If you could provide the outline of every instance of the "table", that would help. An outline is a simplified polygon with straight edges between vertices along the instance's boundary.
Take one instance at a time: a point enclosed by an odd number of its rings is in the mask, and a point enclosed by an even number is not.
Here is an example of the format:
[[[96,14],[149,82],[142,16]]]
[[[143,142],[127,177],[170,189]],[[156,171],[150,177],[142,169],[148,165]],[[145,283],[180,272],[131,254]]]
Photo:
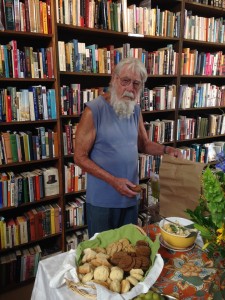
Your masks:
[[[159,252],[164,260],[164,267],[160,276],[153,287],[156,290],[165,294],[169,294],[181,300],[200,300],[223,299],[221,298],[216,298],[209,293],[210,287],[212,283],[218,286],[221,285],[220,280],[221,276],[220,271],[215,268],[214,264],[201,249],[202,248],[196,246],[188,252],[176,252],[165,248],[161,246]],[[62,253],[39,262],[38,270],[32,294],[31,300],[69,300],[73,299],[80,300],[87,300],[87,299],[78,294],[76,294],[65,286],[65,285],[57,289],[50,288],[49,285],[50,279],[56,274],[58,266],[61,266],[66,257],[70,254],[66,253]],[[159,234],[159,228],[157,224],[153,224],[149,226],[149,231],[151,239],[154,240],[157,234]]]
[[[201,250],[201,247],[196,246],[192,249],[186,252],[176,252],[165,248],[161,246],[159,252],[164,260],[164,267],[160,276],[154,285],[154,287],[157,291],[174,296],[178,299],[187,300],[206,300],[225,299],[220,296],[216,297],[208,292],[212,290],[212,283],[217,288],[225,288],[221,282],[221,275],[225,270],[223,269],[217,269],[213,260],[208,258],[206,253]],[[156,223],[149,226],[150,239],[155,240],[156,235],[160,233],[159,227]]]

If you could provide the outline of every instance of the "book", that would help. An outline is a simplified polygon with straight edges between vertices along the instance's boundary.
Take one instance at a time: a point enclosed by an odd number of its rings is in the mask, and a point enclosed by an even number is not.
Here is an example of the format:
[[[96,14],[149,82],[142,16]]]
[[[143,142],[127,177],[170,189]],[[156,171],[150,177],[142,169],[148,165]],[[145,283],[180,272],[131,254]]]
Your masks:
[[[36,236],[35,221],[35,217],[32,211],[33,210],[30,210],[24,213],[27,218],[29,219],[30,233],[30,241],[34,241],[38,238]]]
[[[39,139],[40,149],[41,158],[43,159],[47,158],[46,153],[46,146],[45,131],[45,127],[42,126],[40,127],[35,128],[37,129]]]
[[[49,167],[51,168],[42,168],[44,176],[44,184],[45,196],[57,195],[59,192],[59,178],[58,169],[54,167]]]
[[[15,253],[16,255],[16,263],[15,278],[15,282],[19,283],[20,281],[21,264],[21,261],[22,253],[20,249],[17,249]]]
[[[29,91],[26,89],[21,89],[20,92],[21,92],[21,96],[19,100],[20,100],[19,105],[19,121],[29,121],[30,119],[30,108],[29,95]]]
[[[13,161],[11,145],[10,138],[11,133],[8,131],[6,132],[2,132],[2,136],[3,146],[4,156],[7,164],[12,163]]]
[[[49,103],[48,107],[49,107],[48,113],[49,119],[56,119],[57,117],[56,104],[56,100],[55,89],[48,89],[47,94],[47,102]]]
[[[19,234],[20,244],[28,243],[28,239],[27,224],[25,216],[17,216],[16,219],[16,221],[18,225],[19,230]]]
[[[35,252],[35,256],[34,269],[34,276],[35,276],[37,272],[38,264],[41,258],[41,253],[42,251],[39,245],[35,245],[34,248]]]
[[[14,1],[12,0],[2,0],[3,2],[4,15],[5,19],[4,21],[6,29],[7,30],[15,30],[15,26],[14,11]]]
[[[30,265],[28,269],[27,275],[27,279],[32,278],[36,275],[34,274],[35,268],[35,257],[36,253],[33,247],[29,247],[28,249],[30,256]]]
[[[12,162],[18,162],[19,158],[18,160],[18,155],[17,148],[18,150],[17,144],[17,140],[16,133],[11,133],[10,136],[10,143],[12,155]]]

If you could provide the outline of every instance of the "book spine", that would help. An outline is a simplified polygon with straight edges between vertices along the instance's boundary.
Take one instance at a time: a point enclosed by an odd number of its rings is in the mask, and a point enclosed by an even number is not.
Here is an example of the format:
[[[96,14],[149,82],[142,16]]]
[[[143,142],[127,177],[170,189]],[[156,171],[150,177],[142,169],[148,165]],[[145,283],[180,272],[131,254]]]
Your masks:
[[[7,30],[15,30],[15,26],[14,13],[14,5],[13,0],[4,0],[3,3],[4,13],[5,21],[5,25]]]

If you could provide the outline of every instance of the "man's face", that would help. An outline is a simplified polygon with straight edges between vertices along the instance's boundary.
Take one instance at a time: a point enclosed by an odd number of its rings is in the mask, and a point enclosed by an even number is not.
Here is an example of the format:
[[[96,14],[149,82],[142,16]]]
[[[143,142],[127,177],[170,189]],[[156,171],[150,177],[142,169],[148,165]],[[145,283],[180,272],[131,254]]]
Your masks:
[[[122,100],[135,101],[135,99],[137,103],[138,98],[140,95],[140,93],[142,85],[140,74],[127,69],[127,68],[126,64],[123,69],[121,71],[119,75],[115,75],[113,81],[113,87],[115,88],[115,92],[118,99]]]
[[[111,105],[113,106],[114,110],[119,117],[122,118],[128,118],[132,115],[134,111],[134,107],[140,95],[142,84],[141,80],[140,75],[130,70],[128,72],[127,67],[128,66],[124,66],[119,75],[114,75],[111,85]]]

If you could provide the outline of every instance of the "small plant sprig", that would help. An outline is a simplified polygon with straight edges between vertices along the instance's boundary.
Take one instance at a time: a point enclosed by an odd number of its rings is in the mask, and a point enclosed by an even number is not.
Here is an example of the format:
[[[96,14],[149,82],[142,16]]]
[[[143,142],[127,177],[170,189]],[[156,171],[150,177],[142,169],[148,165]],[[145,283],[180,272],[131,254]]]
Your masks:
[[[224,194],[225,190],[225,175],[223,171],[218,170],[213,170],[207,167],[204,172],[202,176],[202,193],[199,199],[199,203],[194,211],[187,209],[186,212],[191,218],[194,223],[195,228],[200,231],[201,235],[203,239],[204,243],[203,249],[207,249],[209,257],[215,257],[216,253],[221,259],[225,259],[225,198]]]
[[[212,172],[210,168],[208,167],[207,167],[203,174],[202,187],[203,185],[203,195],[204,197],[207,202],[206,207],[207,205],[210,215],[211,213],[213,223],[220,228],[223,225],[225,216],[225,200],[224,191],[225,175],[222,171]]]

